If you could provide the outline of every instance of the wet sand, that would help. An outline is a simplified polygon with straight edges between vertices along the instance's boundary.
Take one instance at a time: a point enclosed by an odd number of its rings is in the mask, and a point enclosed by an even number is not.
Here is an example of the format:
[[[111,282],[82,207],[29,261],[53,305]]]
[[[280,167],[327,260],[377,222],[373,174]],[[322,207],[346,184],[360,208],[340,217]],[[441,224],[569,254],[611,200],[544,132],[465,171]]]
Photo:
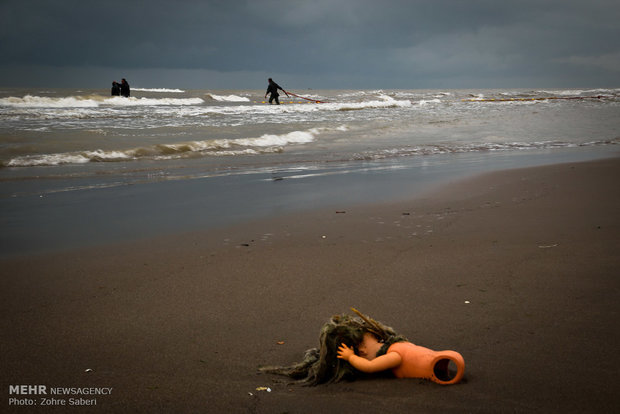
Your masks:
[[[113,387],[111,395],[54,396],[61,399],[80,397],[95,400],[97,406],[83,407],[82,412],[229,412],[233,413],[398,412],[612,412],[620,403],[617,392],[619,287],[620,243],[620,158],[586,163],[573,163],[491,173],[453,184],[411,201],[379,205],[348,205],[207,232],[186,234],[133,243],[0,260],[3,386],[10,412],[46,412],[50,407],[9,407],[9,385],[23,384],[53,387]],[[435,349],[453,349],[464,355],[467,369],[464,383],[445,387],[421,380],[374,379],[315,387],[292,386],[286,378],[256,372],[263,364],[287,364],[300,360],[304,350],[317,345],[319,328],[332,314],[349,312],[351,306],[389,325],[415,343]],[[18,395],[38,402],[41,396]]]

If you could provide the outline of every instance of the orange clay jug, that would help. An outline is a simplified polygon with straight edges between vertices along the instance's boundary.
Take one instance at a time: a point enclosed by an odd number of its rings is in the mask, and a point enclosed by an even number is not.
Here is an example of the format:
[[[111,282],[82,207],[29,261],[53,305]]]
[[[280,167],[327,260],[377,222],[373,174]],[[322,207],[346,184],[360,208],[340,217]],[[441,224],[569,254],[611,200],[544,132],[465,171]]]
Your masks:
[[[393,369],[394,375],[399,378],[421,378],[428,379],[442,385],[455,384],[462,380],[465,370],[465,363],[463,357],[457,352],[449,350],[441,351],[436,351],[407,342],[397,342],[390,346],[388,352],[398,352],[402,358],[402,363],[397,367]]]

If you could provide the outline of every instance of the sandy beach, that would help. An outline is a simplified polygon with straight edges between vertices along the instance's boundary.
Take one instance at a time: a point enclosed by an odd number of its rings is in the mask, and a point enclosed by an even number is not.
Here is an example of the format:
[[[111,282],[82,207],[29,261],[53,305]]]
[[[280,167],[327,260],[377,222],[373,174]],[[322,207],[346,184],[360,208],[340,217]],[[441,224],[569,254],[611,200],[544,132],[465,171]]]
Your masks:
[[[620,358],[615,351],[620,335],[618,327],[620,250],[620,158],[592,162],[563,164],[490,173],[452,184],[413,200],[389,204],[350,205],[282,217],[201,233],[190,233],[130,243],[0,260],[2,353],[3,412],[62,412],[66,407],[41,406],[41,397],[53,397],[68,404],[71,397],[97,404],[83,407],[75,412],[335,413],[396,412],[444,413],[449,412],[531,412],[610,413],[620,405],[617,375]],[[312,387],[291,384],[286,378],[258,373],[260,365],[293,363],[302,359],[303,351],[317,345],[319,329],[333,314],[348,313],[351,306],[394,328],[415,343],[429,348],[457,350],[465,357],[467,371],[463,383],[446,387],[422,380],[375,379]],[[50,388],[113,389],[105,395],[50,395]],[[11,395],[9,385],[46,385],[48,395]],[[32,399],[37,406],[8,405],[9,398]]]

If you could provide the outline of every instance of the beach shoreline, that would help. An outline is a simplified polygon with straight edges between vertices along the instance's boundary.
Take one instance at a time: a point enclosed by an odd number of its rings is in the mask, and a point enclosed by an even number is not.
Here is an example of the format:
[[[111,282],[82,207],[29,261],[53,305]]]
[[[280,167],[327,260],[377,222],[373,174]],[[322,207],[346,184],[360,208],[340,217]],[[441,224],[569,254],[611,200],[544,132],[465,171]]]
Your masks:
[[[493,171],[561,163],[587,161],[618,156],[614,145],[585,148],[564,148],[547,151],[536,150],[432,155],[368,161],[355,161],[331,163],[283,164],[277,167],[223,171],[216,173],[197,169],[193,172],[150,182],[125,183],[123,177],[113,178],[107,177],[105,182],[85,184],[61,178],[47,179],[38,175],[18,178],[21,170],[12,168],[8,175],[17,174],[13,179],[2,180],[2,209],[3,231],[0,235],[0,258],[70,250],[85,247],[100,247],[110,244],[149,239],[195,231],[214,231],[255,221],[342,207],[406,200],[421,197],[427,192],[451,182]]]
[[[485,173],[408,200],[379,204],[353,203],[247,222],[242,225],[59,252],[0,259],[1,270],[4,389],[16,384],[43,384],[49,387],[112,387],[112,394],[96,396],[92,412],[146,411],[181,412],[367,412],[381,409],[387,412],[611,412],[620,402],[615,388],[618,357],[610,348],[620,337],[617,325],[619,281],[620,203],[616,177],[620,176],[620,157],[588,162],[575,162]],[[333,314],[347,313],[352,306],[395,329],[415,343],[435,349],[453,349],[464,355],[467,381],[447,388],[421,380],[376,379],[309,388],[289,384],[285,378],[256,373],[259,365],[292,363],[301,360],[304,350],[317,345],[320,326]],[[12,413],[24,407],[9,406]]]

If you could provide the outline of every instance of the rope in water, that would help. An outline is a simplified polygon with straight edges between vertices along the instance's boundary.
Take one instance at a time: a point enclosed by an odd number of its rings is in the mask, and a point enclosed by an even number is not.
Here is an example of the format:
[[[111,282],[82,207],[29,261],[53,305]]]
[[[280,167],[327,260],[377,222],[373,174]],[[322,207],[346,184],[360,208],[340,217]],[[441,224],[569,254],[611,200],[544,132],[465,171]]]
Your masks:
[[[286,94],[294,96],[298,98],[310,101],[317,103],[326,103],[325,101],[315,100],[317,99],[312,99],[297,95],[293,93],[288,91],[284,91]]]

